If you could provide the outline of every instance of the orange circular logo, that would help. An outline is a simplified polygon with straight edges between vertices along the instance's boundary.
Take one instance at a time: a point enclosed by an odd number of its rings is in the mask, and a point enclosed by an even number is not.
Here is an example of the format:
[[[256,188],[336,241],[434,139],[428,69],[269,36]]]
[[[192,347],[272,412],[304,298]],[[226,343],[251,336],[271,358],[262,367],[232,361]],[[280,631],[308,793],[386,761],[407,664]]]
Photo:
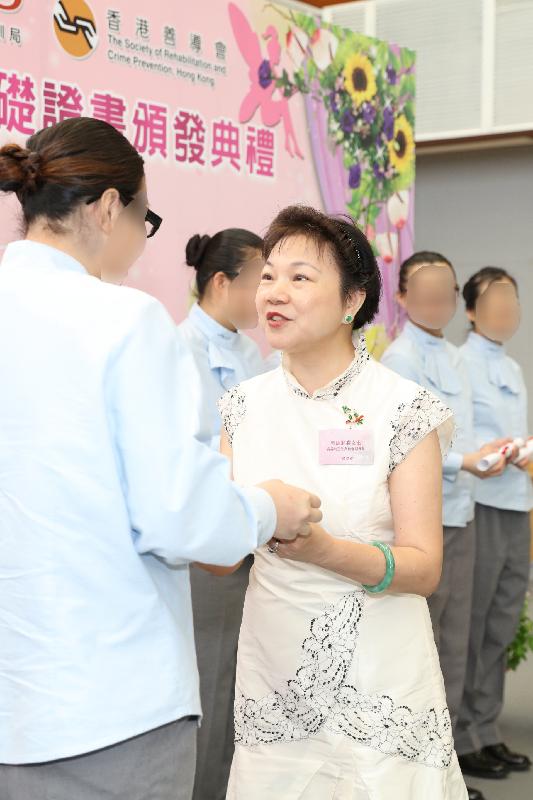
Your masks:
[[[85,0],[57,0],[54,7],[53,16],[54,29],[58,42],[69,55],[76,58],[84,58],[92,54],[98,43],[98,36],[94,14]]]

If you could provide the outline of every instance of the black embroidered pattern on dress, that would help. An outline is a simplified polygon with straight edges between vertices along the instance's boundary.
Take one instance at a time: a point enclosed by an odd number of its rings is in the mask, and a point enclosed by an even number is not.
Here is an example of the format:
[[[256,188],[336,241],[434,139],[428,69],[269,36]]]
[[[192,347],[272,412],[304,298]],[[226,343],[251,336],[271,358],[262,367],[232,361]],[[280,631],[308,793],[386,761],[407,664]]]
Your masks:
[[[415,712],[405,705],[397,705],[389,695],[364,695],[345,682],[354,654],[366,594],[360,590],[345,595],[336,603],[325,608],[323,613],[311,621],[310,636],[302,643],[303,663],[283,690],[272,692],[257,700],[238,695],[235,702],[235,722],[236,742],[248,747],[282,741],[289,742],[308,738],[323,728],[331,733],[347,735],[358,743],[390,755],[444,769],[451,763],[453,748],[450,718],[447,708]]]
[[[223,424],[227,434],[230,446],[232,445],[235,432],[238,426],[242,421],[246,413],[245,400],[245,395],[239,384],[228,391],[219,399],[217,403],[218,409],[221,415]]]
[[[311,396],[301,387],[293,382],[284,370],[284,375],[287,383],[291,390],[298,396],[308,399],[319,400],[337,397],[342,388],[358,376],[371,357],[366,348],[366,341],[364,335],[360,335],[357,345],[357,351],[354,359],[346,371],[326,387],[317,391]]]
[[[426,390],[421,388],[410,403],[401,403],[398,407],[395,418],[391,424],[393,435],[389,444],[390,449],[389,474],[404,460],[406,456],[413,448],[418,443],[429,433],[452,416],[452,411],[438,398]]]

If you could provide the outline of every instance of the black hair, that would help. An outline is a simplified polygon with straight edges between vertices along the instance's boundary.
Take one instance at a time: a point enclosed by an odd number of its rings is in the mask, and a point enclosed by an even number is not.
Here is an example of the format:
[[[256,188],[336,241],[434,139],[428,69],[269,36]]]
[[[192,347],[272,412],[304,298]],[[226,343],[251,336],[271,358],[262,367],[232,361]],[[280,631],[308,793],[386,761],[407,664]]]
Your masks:
[[[264,241],[263,256],[267,260],[275,246],[281,241],[292,236],[302,235],[311,239],[319,246],[326,244],[331,248],[341,276],[341,291],[343,299],[347,300],[354,290],[364,290],[366,294],[365,300],[355,317],[353,324],[354,329],[359,329],[370,323],[376,315],[379,305],[382,284],[380,271],[370,243],[351,218],[328,215],[311,207],[294,205],[284,208],[274,219],[267,230]]]
[[[402,262],[399,272],[399,293],[403,295],[406,290],[408,277],[410,272],[413,267],[423,265],[429,265],[444,264],[448,266],[451,270],[456,281],[457,279],[456,272],[450,260],[439,253],[431,251],[417,251]],[[456,286],[457,292],[460,286]]]
[[[229,228],[218,232],[213,236],[197,234],[190,238],[186,246],[186,264],[196,269],[196,281],[198,295],[200,299],[204,296],[208,283],[216,273],[222,272],[231,280],[237,277],[247,257],[247,250],[251,249],[262,250],[263,240],[257,235],[245,229],[237,228]]]
[[[491,284],[498,281],[505,280],[511,281],[518,295],[518,286],[515,278],[508,273],[505,269],[491,266],[488,266],[481,269],[471,276],[465,284],[463,288],[463,296],[467,311],[474,311],[481,292],[481,287],[486,283]]]
[[[61,223],[81,202],[100,197],[108,188],[115,188],[123,198],[131,199],[139,190],[144,173],[142,157],[122,134],[108,123],[88,117],[69,118],[49,128],[40,130],[28,139],[25,147],[15,144],[8,144],[0,148],[0,191],[15,192],[22,206],[25,230],[37,218],[45,218],[54,229],[61,230]]]

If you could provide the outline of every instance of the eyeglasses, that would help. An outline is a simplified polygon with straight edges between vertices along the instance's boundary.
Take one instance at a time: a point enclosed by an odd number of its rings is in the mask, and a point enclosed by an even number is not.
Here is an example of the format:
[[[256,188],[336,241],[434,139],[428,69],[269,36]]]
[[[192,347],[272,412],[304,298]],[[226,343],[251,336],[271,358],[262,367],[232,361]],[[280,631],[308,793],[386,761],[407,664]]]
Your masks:
[[[157,233],[162,223],[162,218],[148,207],[145,214],[144,221],[146,224],[146,238],[152,238]],[[120,194],[121,201],[125,207],[135,202],[135,198]],[[90,198],[86,202],[87,205],[91,204],[99,200],[102,195],[101,194]]]
[[[157,232],[160,227],[163,220],[157,213],[148,208],[145,214],[144,220],[146,224],[146,234],[147,238],[152,238]],[[134,198],[130,198],[121,195],[121,200],[126,208],[130,203],[134,202]]]
[[[156,234],[160,227],[163,221],[161,217],[150,209],[148,208],[146,212],[145,219],[146,224],[147,222],[147,238],[151,238]]]

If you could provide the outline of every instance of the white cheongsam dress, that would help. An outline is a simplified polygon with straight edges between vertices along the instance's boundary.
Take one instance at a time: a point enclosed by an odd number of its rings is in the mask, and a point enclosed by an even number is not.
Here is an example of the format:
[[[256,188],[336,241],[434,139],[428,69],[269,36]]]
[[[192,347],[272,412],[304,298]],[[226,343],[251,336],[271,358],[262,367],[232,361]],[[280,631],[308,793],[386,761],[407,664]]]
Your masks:
[[[454,749],[445,693],[426,600],[414,594],[368,594],[359,583],[310,564],[281,559],[263,547],[255,552],[239,639],[235,711],[236,745],[227,797],[236,800],[466,800],[467,794]],[[249,380],[229,391],[220,402],[225,429],[232,445],[234,479],[243,486],[277,478],[315,493],[322,498],[323,526],[335,537],[363,543],[395,542],[388,484],[390,473],[425,436],[436,429],[443,452],[448,448],[454,429],[452,414],[438,398],[371,359],[360,336],[352,365],[331,383],[310,396],[283,367]]]

